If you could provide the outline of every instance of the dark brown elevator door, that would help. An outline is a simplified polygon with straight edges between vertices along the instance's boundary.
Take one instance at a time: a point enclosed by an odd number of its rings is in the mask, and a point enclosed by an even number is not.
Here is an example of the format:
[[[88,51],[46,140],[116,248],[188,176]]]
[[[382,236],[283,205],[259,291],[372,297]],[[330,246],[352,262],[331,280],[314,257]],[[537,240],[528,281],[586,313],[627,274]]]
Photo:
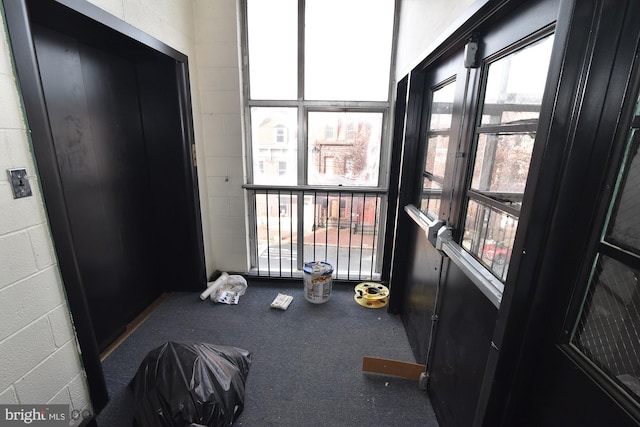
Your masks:
[[[152,262],[154,258],[151,228],[151,204],[149,196],[149,179],[135,65],[131,60],[79,42],[75,39],[35,25],[33,34],[49,118],[77,260],[99,347],[101,351],[121,333],[128,322],[158,296],[161,290],[154,285]]]

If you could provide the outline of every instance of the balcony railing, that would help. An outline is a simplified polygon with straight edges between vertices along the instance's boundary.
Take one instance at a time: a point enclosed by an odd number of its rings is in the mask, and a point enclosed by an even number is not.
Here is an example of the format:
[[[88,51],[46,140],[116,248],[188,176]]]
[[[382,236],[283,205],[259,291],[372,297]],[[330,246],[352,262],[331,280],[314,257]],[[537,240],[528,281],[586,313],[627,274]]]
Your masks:
[[[315,260],[328,262],[334,267],[334,278],[345,280],[378,280],[380,275],[381,257],[379,249],[383,247],[382,215],[386,204],[386,191],[378,189],[345,188],[271,187],[246,185],[254,220],[251,235],[251,250],[252,274],[270,277],[301,277],[304,263]]]

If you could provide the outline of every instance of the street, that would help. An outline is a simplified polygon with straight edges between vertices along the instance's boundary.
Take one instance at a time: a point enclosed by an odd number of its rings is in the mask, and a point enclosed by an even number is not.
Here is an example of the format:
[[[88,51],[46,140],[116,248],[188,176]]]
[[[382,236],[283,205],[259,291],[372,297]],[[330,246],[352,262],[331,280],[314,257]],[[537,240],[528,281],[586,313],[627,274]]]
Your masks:
[[[334,278],[352,280],[371,280],[372,272],[372,261],[375,262],[375,257],[371,248],[349,247],[319,244],[305,244],[303,260],[309,262],[314,260],[327,262],[334,267]],[[259,247],[259,264],[258,269],[259,273],[276,277],[281,270],[284,277],[288,276],[297,271],[297,261],[298,257],[296,245],[288,243],[277,243],[264,244]]]

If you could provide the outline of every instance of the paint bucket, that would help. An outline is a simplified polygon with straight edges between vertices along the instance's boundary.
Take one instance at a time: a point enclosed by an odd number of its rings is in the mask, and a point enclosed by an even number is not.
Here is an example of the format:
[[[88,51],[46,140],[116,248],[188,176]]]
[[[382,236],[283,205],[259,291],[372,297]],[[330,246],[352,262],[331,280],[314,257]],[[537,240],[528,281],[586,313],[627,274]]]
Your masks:
[[[306,300],[312,303],[317,304],[325,303],[330,298],[332,286],[333,277],[332,279],[333,267],[329,263],[322,261],[313,261],[304,264],[303,270],[304,294]]]

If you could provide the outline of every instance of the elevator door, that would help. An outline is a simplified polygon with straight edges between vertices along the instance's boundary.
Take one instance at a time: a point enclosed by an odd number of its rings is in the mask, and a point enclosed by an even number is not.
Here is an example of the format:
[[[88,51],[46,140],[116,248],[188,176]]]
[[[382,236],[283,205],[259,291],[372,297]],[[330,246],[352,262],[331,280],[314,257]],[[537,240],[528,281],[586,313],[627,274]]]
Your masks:
[[[82,43],[75,39],[46,28],[33,25],[33,35],[61,180],[78,264],[98,344],[101,351],[121,333],[130,320],[159,295],[160,291],[153,274],[154,247],[151,227],[153,214],[149,194],[149,178],[135,64],[131,60]]]

